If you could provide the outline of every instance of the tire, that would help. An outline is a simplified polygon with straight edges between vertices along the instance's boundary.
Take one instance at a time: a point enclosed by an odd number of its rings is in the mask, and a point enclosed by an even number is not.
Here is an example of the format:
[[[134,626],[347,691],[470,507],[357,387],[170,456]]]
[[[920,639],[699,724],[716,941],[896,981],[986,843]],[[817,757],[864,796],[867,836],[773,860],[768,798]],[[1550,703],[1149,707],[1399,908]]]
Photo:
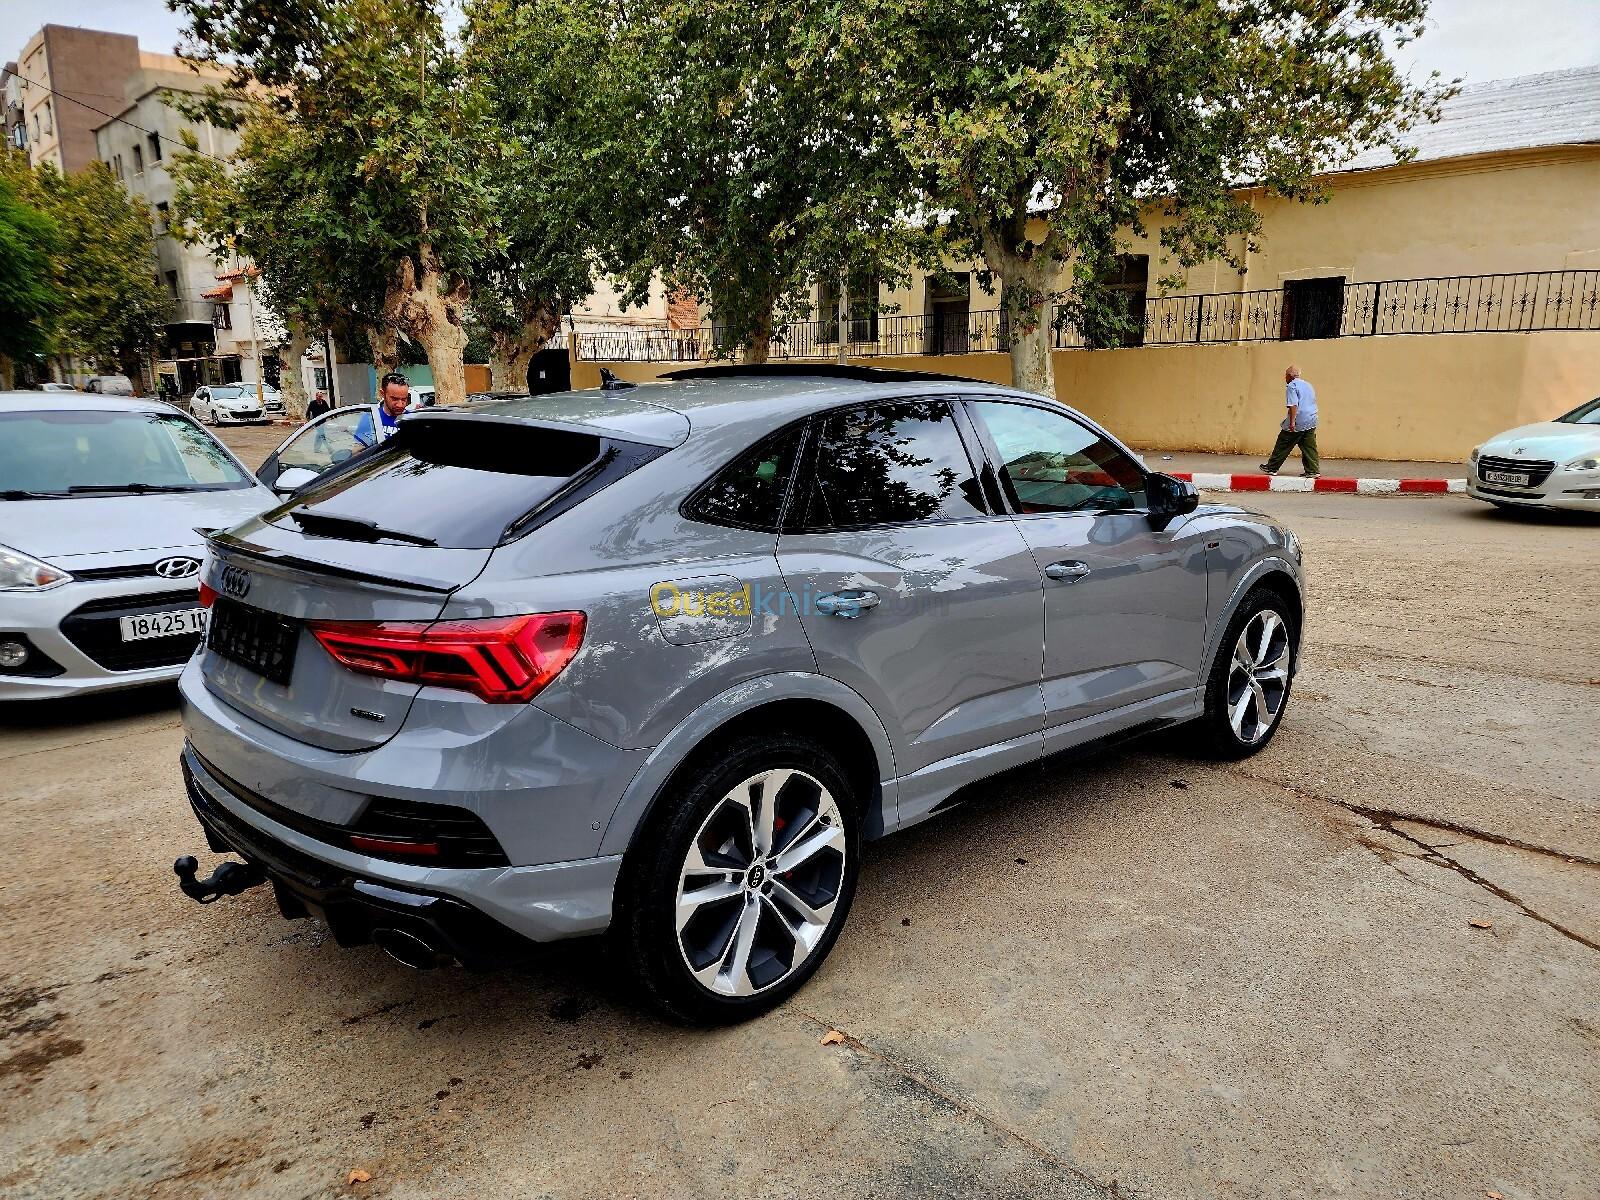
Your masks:
[[[1194,727],[1193,746],[1207,757],[1231,761],[1248,757],[1265,748],[1275,735],[1288,704],[1298,652],[1299,612],[1276,591],[1260,586],[1247,595],[1227,627],[1206,686],[1204,711]],[[1260,649],[1264,633],[1267,645],[1264,652]]]
[[[691,1024],[725,1024],[749,1019],[773,1008],[801,988],[832,949],[853,901],[860,860],[859,793],[838,759],[818,742],[797,734],[742,735],[693,760],[636,835],[618,887],[618,918],[612,930],[647,999],[668,1017]],[[751,853],[763,841],[761,815],[776,813],[764,853]]]

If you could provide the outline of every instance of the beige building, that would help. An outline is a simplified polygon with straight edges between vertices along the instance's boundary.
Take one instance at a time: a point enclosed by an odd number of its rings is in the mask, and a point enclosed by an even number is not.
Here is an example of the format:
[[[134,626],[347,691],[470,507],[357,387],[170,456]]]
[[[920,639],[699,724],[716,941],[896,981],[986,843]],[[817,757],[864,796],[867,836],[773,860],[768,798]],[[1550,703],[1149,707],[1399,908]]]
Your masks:
[[[94,130],[122,101],[126,79],[139,67],[140,51],[133,36],[52,24],[44,26],[27,41],[14,65],[16,83],[13,88],[10,75],[5,82],[8,137],[26,152],[32,165],[48,163],[67,174],[97,160]]]

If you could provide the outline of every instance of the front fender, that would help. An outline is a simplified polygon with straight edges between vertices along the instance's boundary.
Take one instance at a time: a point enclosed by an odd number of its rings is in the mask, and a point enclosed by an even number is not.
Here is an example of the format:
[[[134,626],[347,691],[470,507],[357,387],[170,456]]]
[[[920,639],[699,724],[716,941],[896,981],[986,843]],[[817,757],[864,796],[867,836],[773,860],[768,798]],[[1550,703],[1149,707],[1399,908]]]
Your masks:
[[[1299,641],[1303,639],[1306,618],[1304,577],[1301,566],[1275,548],[1259,558],[1239,573],[1226,599],[1219,607],[1209,626],[1202,670],[1199,678],[1200,688],[1205,688],[1222,647],[1223,635],[1245,597],[1256,584],[1269,574],[1283,575],[1292,582],[1300,599]],[[1298,673],[1300,658],[1297,648],[1294,658],[1294,672]]]
[[[868,814],[869,825],[895,812],[897,801],[893,752],[886,730],[869,703],[855,691],[831,678],[808,672],[788,672],[765,675],[739,684],[706,702],[678,723],[648,756],[624,792],[604,831],[599,855],[623,854],[676,768],[710,736],[733,719],[763,705],[793,699],[829,703],[857,723],[871,744],[882,790],[881,814]]]

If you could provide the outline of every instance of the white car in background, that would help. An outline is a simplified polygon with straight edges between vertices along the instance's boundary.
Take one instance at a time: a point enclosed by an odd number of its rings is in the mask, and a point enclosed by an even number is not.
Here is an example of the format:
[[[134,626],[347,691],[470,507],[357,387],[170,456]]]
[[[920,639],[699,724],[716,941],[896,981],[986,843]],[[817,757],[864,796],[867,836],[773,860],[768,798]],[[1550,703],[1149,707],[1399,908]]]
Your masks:
[[[271,420],[283,414],[284,406],[281,395],[277,390],[263,385],[258,398],[256,383],[240,383],[236,384],[202,386],[196,389],[190,401],[190,413],[208,425],[239,424]]]
[[[1500,434],[1474,449],[1469,456],[1467,491],[1472,497],[1498,506],[1553,508],[1600,513],[1600,397],[1553,420],[1522,426]]]
[[[237,459],[195,421],[158,400],[34,392],[0,393],[0,701],[51,698],[175,679],[201,638],[206,622],[197,594],[206,532],[235,524],[278,502]]]

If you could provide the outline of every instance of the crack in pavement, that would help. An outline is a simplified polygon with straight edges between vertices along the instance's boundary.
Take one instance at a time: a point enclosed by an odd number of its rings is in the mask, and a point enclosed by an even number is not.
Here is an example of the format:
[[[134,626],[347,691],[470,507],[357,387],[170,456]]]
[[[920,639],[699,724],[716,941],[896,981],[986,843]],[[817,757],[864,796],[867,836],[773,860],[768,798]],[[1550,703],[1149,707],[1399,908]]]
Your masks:
[[[1021,1146],[1039,1158],[1050,1163],[1109,1196],[1115,1197],[1122,1194],[1115,1180],[1109,1187],[1086,1174],[1079,1168],[1043,1146],[946,1090],[882,1052],[873,1048],[837,1026],[824,1021],[812,1013],[796,1009],[797,1014],[826,1033],[836,1031],[844,1035],[843,1046],[886,1067],[930,1097]]]
[[[1253,781],[1276,787],[1300,798],[1328,803],[1363,818],[1381,830],[1418,847],[1421,853],[1409,856],[1452,870],[1470,882],[1516,908],[1526,916],[1592,951],[1600,952],[1600,943],[1536,911],[1518,896],[1429,844],[1394,827],[1395,822],[1404,821],[1480,838],[1491,843],[1542,854],[1587,866],[1600,866],[1593,860],[1474,831],[1467,827],[1353,803],[1322,795],[1288,784],[1256,776],[1236,767],[1228,767],[1225,771]],[[1358,844],[1376,855],[1376,849],[1368,840],[1357,838]]]

